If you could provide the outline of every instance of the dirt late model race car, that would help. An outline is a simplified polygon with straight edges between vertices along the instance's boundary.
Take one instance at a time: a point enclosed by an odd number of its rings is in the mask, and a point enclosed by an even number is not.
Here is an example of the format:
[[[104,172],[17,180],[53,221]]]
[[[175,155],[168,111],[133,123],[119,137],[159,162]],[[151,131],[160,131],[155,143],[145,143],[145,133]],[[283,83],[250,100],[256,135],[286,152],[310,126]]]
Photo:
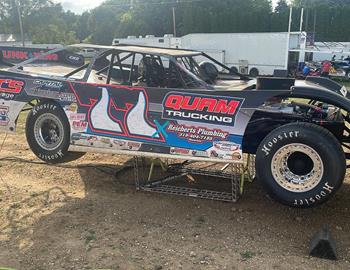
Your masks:
[[[114,153],[127,155],[228,163],[243,162],[243,152],[256,155],[257,178],[261,181],[270,195],[280,202],[293,207],[311,207],[323,203],[337,191],[344,180],[350,140],[348,127],[350,107],[349,95],[346,88],[326,78],[308,78],[302,82],[287,78],[263,78],[251,79],[230,69],[204,53],[186,50],[157,48],[127,45],[112,46],[74,45],[63,49],[73,54],[87,48],[93,49],[96,53],[93,58],[85,59],[80,67],[64,62],[48,62],[49,54],[56,54],[57,49],[9,68],[0,72],[0,129],[7,132],[15,132],[18,116],[29,103],[32,107],[26,121],[26,137],[32,151],[41,159],[49,163],[59,163],[79,158],[86,152]]]

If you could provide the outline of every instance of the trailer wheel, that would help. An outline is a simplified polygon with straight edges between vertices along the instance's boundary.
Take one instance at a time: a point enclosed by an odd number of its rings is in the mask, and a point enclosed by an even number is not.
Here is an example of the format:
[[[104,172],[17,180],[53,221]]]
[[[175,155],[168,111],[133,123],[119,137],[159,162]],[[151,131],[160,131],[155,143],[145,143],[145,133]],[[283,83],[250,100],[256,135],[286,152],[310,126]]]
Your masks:
[[[314,124],[308,123],[291,123],[283,126],[272,131],[262,142],[257,150],[256,159],[256,166],[257,176],[271,197],[280,202],[286,205],[299,208],[306,208],[315,206],[324,203],[339,189],[344,179],[346,168],[346,162],[344,153],[338,140],[327,130]]]
[[[230,73],[231,72],[235,74],[239,73],[238,72],[238,68],[234,66],[233,65],[230,69]]]
[[[258,77],[259,75],[259,70],[256,68],[252,68],[249,73],[250,76],[253,77]]]
[[[71,152],[68,151],[70,143],[70,128],[69,123],[65,114],[61,107],[56,103],[49,101],[43,101],[36,105],[28,115],[26,123],[26,136],[28,144],[35,155],[42,160],[48,163],[54,164],[68,162],[82,157],[85,153]]]

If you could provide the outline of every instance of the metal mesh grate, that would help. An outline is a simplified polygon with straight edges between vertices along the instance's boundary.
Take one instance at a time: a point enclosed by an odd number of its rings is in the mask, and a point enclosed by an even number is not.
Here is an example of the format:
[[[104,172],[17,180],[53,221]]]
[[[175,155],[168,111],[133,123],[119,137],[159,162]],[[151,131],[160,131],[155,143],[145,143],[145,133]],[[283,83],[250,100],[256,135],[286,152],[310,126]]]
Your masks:
[[[231,202],[237,202],[243,190],[243,186],[246,179],[251,180],[255,175],[255,160],[253,156],[248,156],[246,164],[228,164],[224,165],[220,163],[209,163],[188,161],[179,163],[175,160],[165,160],[155,159],[151,160],[143,157],[134,157],[134,166],[135,182],[137,190],[190,197]]]

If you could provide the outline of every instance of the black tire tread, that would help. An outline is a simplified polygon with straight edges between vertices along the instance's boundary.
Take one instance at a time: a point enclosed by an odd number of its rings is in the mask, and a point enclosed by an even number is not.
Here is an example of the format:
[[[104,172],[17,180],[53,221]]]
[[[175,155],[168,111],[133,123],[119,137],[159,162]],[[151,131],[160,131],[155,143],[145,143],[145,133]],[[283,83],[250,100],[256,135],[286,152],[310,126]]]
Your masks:
[[[35,141],[33,137],[32,131],[31,129],[34,125],[35,117],[33,114],[33,110],[29,113],[27,117],[25,128],[25,132],[28,144],[31,149],[36,156],[40,159],[50,164],[54,164],[65,163],[73,161],[85,155],[85,153],[81,152],[72,152],[68,151],[69,146],[70,142],[70,126],[67,118],[63,110],[60,105],[53,101],[49,100],[44,100],[34,106],[34,110],[38,106],[46,104],[50,104],[57,107],[57,113],[62,122],[64,128],[68,135],[66,135],[66,139],[64,143],[63,149],[61,149],[63,156],[56,159],[45,159],[39,156],[40,152],[42,151]]]
[[[312,123],[302,122],[295,122],[287,124],[275,129],[268,134],[258,147],[258,151],[264,145],[266,138],[270,138],[274,136],[279,130],[284,129],[297,125],[302,128],[308,129],[312,129],[318,133],[322,137],[326,138],[332,146],[336,152],[340,155],[340,159],[343,163],[338,165],[341,167],[340,172],[341,179],[334,188],[333,192],[326,199],[321,202],[325,202],[331,198],[341,186],[344,180],[346,169],[346,159],[345,154],[341,145],[337,138],[328,130],[322,127]],[[276,200],[284,204],[287,204],[275,195],[271,191],[264,181],[261,182],[271,197]],[[314,205],[310,205],[298,206],[296,207],[303,208],[313,207],[319,204]],[[259,175],[258,167],[257,169],[257,175]],[[288,204],[286,205],[293,206]]]

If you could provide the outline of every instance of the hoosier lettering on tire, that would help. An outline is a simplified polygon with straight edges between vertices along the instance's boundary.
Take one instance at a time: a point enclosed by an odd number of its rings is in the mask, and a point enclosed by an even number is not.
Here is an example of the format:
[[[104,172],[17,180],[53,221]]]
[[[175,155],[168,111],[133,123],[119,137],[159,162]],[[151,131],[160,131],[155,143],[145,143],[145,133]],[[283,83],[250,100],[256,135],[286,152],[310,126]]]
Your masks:
[[[345,156],[340,144],[336,138],[327,130],[314,124],[308,123],[291,123],[283,126],[272,131],[262,142],[257,150],[256,161],[256,166],[257,176],[271,197],[284,204],[294,207],[304,208],[316,206],[326,201],[338,190],[342,183],[345,175],[346,165]]]
[[[44,161],[52,164],[72,161],[79,158],[84,155],[84,153],[70,152],[68,150],[70,142],[70,127],[66,116],[62,108],[54,102],[48,101],[43,101],[36,105],[28,115],[26,123],[26,137],[29,145],[34,154],[39,158]]]

